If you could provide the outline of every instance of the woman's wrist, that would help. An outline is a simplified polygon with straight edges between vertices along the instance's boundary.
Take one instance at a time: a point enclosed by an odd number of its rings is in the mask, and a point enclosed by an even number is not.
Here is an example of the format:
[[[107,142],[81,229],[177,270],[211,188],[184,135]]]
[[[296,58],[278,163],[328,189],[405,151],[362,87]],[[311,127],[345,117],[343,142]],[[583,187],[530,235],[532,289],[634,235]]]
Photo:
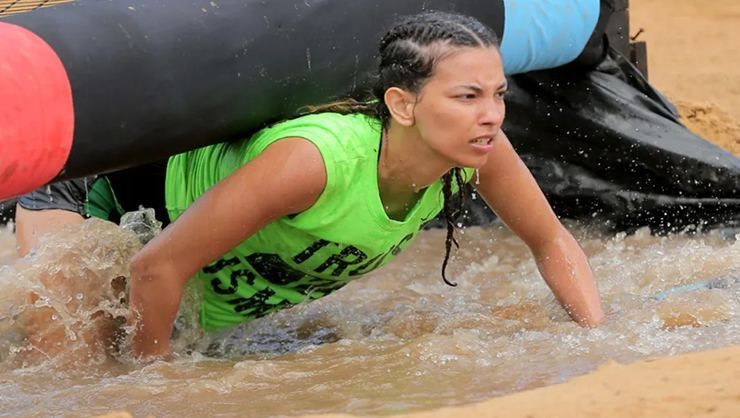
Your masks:
[[[573,320],[583,326],[597,326],[603,319],[603,311],[601,305],[601,299],[587,257],[570,233],[563,229],[562,233],[535,253],[538,267],[544,279],[562,306]]]

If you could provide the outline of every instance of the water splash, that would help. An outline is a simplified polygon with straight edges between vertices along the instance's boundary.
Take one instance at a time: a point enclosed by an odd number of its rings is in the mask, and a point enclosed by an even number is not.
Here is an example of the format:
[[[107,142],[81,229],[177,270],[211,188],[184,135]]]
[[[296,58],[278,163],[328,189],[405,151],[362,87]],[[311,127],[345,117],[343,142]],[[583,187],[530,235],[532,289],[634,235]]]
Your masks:
[[[281,416],[292,414],[341,411],[362,414],[385,414],[472,402],[511,392],[554,383],[591,370],[609,360],[628,362],[651,356],[710,349],[740,343],[740,290],[738,284],[670,293],[659,301],[654,295],[673,288],[734,276],[740,269],[740,243],[722,238],[719,234],[654,236],[647,230],[614,235],[571,226],[590,258],[608,316],[604,325],[596,329],[584,329],[571,322],[542,281],[526,246],[499,225],[466,229],[449,271],[461,285],[454,289],[440,285],[438,274],[443,252],[444,231],[426,231],[395,263],[322,299],[213,335],[203,335],[197,329],[197,285],[187,294],[193,301],[184,303],[175,340],[176,359],[146,366],[99,363],[79,373],[44,365],[4,371],[0,380],[28,383],[0,386],[0,397],[11,400],[6,410],[15,415],[52,414],[106,408],[112,396],[134,415],[243,415],[245,403],[255,416]],[[17,269],[18,264],[3,267],[2,277]]]
[[[70,226],[38,238],[41,244],[32,250],[28,256],[0,269],[0,321],[3,331],[0,335],[0,340],[6,343],[2,366],[30,366],[45,362],[60,366],[65,366],[79,361],[95,363],[105,362],[116,342],[116,328],[127,314],[125,278],[128,274],[128,261],[141,246],[135,236],[110,223],[91,218],[81,225]]]

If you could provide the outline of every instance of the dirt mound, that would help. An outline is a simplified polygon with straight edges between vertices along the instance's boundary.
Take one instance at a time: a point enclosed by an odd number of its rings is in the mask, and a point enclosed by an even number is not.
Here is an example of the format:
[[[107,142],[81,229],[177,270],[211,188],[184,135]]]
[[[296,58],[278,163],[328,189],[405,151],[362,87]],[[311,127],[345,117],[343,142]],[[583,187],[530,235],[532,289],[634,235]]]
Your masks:
[[[682,100],[673,100],[678,108],[684,123],[690,130],[719,146],[733,153],[740,157],[740,123],[725,111],[714,104],[706,102],[702,103]]]

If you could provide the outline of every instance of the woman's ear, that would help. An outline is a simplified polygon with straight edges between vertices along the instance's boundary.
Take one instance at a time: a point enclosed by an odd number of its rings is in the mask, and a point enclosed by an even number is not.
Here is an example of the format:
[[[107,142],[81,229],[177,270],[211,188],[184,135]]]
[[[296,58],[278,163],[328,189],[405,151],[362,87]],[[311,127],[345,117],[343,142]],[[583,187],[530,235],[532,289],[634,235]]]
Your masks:
[[[416,103],[416,95],[400,88],[396,87],[392,87],[387,89],[384,95],[384,100],[391,117],[398,123],[406,127],[410,127],[414,125],[414,114],[413,110]]]

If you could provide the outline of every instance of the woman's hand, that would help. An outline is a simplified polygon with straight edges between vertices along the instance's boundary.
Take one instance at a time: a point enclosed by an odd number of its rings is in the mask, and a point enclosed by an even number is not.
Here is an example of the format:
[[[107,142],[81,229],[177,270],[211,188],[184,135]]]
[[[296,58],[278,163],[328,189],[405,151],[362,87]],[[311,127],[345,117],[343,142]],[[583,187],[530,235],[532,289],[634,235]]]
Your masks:
[[[545,280],[563,307],[574,320],[583,326],[597,326],[603,319],[603,313],[597,288],[587,258],[573,237],[560,223],[532,175],[516,153],[504,133],[500,131],[494,142],[494,147],[484,167],[480,168],[480,183],[475,186],[489,206],[509,228],[527,244],[534,255],[538,267]]]
[[[318,149],[310,142],[301,138],[284,138],[267,147],[258,157],[241,167],[207,191],[176,220],[145,246],[131,261],[130,305],[133,313],[128,323],[135,325],[132,346],[134,356],[142,358],[166,355],[169,351],[169,339],[186,282],[198,271],[230,250],[269,223],[282,216],[303,211],[311,207],[323,191],[326,183],[325,165]]]
[[[162,252],[166,251],[166,239],[158,242],[151,241],[131,260],[130,271],[131,271],[129,300],[131,315],[128,321],[134,328],[131,348],[135,357],[151,360],[169,355],[169,339],[182,295],[188,277],[179,272],[172,260],[160,259]]]

